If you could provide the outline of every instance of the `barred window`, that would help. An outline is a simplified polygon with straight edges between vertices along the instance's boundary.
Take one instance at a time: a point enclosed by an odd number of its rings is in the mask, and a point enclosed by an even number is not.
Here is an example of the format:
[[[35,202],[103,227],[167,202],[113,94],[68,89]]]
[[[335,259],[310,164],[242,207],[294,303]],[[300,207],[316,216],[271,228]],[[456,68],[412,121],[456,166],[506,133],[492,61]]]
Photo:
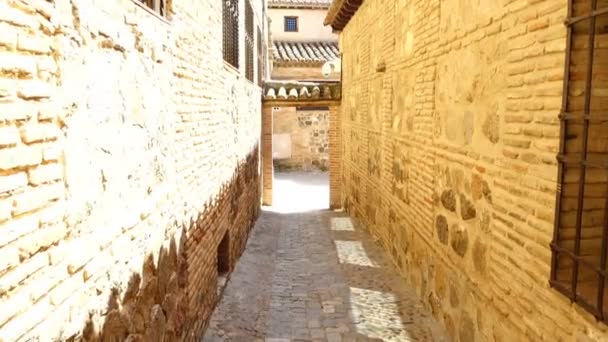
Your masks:
[[[568,7],[566,56],[562,110],[560,117],[560,144],[558,158],[558,185],[554,236],[551,244],[552,252],[551,285],[604,322],[608,322],[608,299],[606,295],[606,283],[608,244],[608,77],[608,2],[595,0],[568,0]]]
[[[249,1],[246,1],[245,12],[245,27],[246,35],[245,39],[246,47],[246,77],[249,81],[254,82],[254,23],[253,10]]]
[[[257,44],[258,64],[258,86],[262,86],[264,80],[265,70],[265,63],[266,53],[265,55],[266,48],[265,44],[262,38],[262,34],[261,29],[262,28],[258,27],[257,34],[257,38],[258,46]]]
[[[138,2],[142,4],[164,17],[168,16],[167,4],[167,0],[135,0]]]
[[[239,44],[238,36],[239,38],[238,21],[239,16],[238,5],[238,0],[223,0],[223,6],[222,10],[223,20],[223,57],[226,62],[238,69],[239,67]]]
[[[284,31],[287,32],[298,32],[298,17],[284,17]]]

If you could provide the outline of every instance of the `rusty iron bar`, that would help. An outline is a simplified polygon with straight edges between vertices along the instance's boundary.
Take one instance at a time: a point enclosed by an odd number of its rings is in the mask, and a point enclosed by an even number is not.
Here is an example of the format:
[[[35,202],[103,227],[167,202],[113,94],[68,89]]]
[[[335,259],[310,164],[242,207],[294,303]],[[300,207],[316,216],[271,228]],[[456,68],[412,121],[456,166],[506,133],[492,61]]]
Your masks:
[[[562,187],[564,176],[564,164],[558,160],[558,169],[556,198],[555,215],[555,223],[553,235],[553,242],[551,243],[551,247],[559,245],[559,234],[561,222],[561,207]],[[567,33],[564,74],[563,81],[563,85],[562,112],[567,112],[568,100],[568,95],[570,87],[569,80],[570,79],[569,74],[572,45],[572,26],[566,24]],[[552,253],[550,282],[557,281],[557,271],[559,260],[559,252],[556,250]],[[564,120],[560,120],[560,132],[559,155],[563,155],[565,151],[566,124]],[[568,0],[567,17],[571,17],[573,9],[573,0]]]
[[[589,30],[589,44],[587,50],[587,68],[586,73],[583,110],[585,115],[590,115],[590,108],[591,94],[594,46],[595,30],[595,17],[591,17]],[[580,256],[580,251],[582,228],[582,222],[583,210],[585,191],[586,165],[581,164],[580,169],[577,200],[576,225],[574,244],[574,255]],[[571,300],[576,301],[577,297],[577,292],[579,273],[579,258],[575,258],[572,270],[571,288],[572,288]],[[583,123],[581,159],[586,161],[587,157],[589,121],[585,120]],[[593,11],[598,0],[592,0],[590,10]]]
[[[608,14],[608,7],[605,8],[599,9],[600,10],[596,9],[593,10],[588,14],[570,18],[569,17],[566,21],[566,25],[573,25],[581,21],[597,17],[604,14]]]
[[[555,252],[566,254],[569,258],[573,259],[577,259],[581,264],[590,269],[591,269],[599,274],[603,274],[606,275],[607,271],[604,269],[602,269],[598,266],[597,266],[590,262],[583,259],[579,256],[574,255],[574,253],[566,248],[565,248],[553,243],[549,246],[551,246],[552,251],[557,251]],[[557,279],[555,280],[559,282]]]
[[[595,51],[596,19],[603,14],[608,14],[608,7],[601,10],[597,10],[597,0],[592,0],[591,8],[590,27],[589,46],[591,59],[589,63],[590,64],[587,76],[592,79],[593,75],[593,55]],[[602,241],[600,259],[600,269],[605,271],[608,251],[608,188],[607,186],[604,210],[604,217],[602,231]],[[598,314],[598,319],[604,321],[604,300],[606,275],[605,272],[598,272],[599,279],[598,284],[596,301]],[[589,111],[584,114],[591,115],[591,94],[585,94],[590,99],[584,103],[589,104]],[[587,80],[590,86],[589,93],[591,93],[592,80]]]
[[[591,94],[594,54],[595,28],[595,16],[589,18],[589,44],[587,48],[587,66],[585,83],[584,102],[583,110],[585,115],[590,115]],[[582,164],[580,168],[579,183],[577,203],[576,230],[574,244],[574,254],[580,257],[580,251],[582,228],[582,220],[585,192],[586,165]],[[583,121],[583,129],[582,144],[581,159],[587,161],[587,155],[589,132],[589,120]],[[572,271],[572,297],[576,302],[579,273],[579,265],[580,259],[575,259]],[[592,0],[590,11],[593,12],[596,8],[597,0]]]
[[[608,122],[608,116],[596,115],[595,116],[589,115],[571,113],[567,112],[564,112],[559,114],[559,119],[562,120],[568,121],[573,120],[586,120],[604,123],[604,122]]]

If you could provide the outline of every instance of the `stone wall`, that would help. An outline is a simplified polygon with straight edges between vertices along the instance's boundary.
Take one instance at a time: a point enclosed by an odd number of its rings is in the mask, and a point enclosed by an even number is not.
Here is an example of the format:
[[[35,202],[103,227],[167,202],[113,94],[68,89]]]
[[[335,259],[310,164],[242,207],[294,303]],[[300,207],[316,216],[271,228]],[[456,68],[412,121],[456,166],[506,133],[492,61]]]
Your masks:
[[[475,2],[452,0],[364,1],[339,38],[343,56],[343,99],[341,107],[344,205],[351,214],[363,221],[391,254],[404,275],[456,341],[512,341],[571,340],[584,341],[608,339],[607,328],[586,311],[549,286],[551,259],[550,244],[554,229],[558,151],[560,131],[558,117],[562,101],[566,29],[563,24],[567,5],[566,0],[504,0]],[[581,99],[582,69],[576,66],[574,95]],[[602,30],[596,45],[603,49],[607,37],[603,23]],[[605,79],[605,63],[599,62],[598,83]],[[575,52],[585,49],[585,38],[575,40]],[[589,1],[580,1],[577,6],[587,6]],[[606,104],[605,97],[595,104]]]
[[[146,341],[197,341],[217,300],[218,245],[227,235],[228,247],[219,251],[222,264],[234,265],[242,251],[250,229],[258,214],[260,196],[258,146],[261,132],[260,89],[244,79],[244,66],[238,71],[223,64],[221,2],[182,0],[169,1],[170,17],[164,20],[131,0],[0,0],[0,308],[0,341],[86,339]],[[245,50],[243,21],[241,24],[240,51]],[[261,13],[262,1],[252,3],[256,14]]]
[[[274,110],[273,125],[273,134],[286,134],[290,136],[290,142],[291,158],[284,158],[274,159],[274,165],[277,171],[286,170],[306,170],[304,171],[316,170],[327,171],[329,164],[329,157],[328,134],[329,126],[328,121],[329,110],[306,110],[308,109],[297,110],[293,107],[286,107]],[[281,146],[274,146],[275,150],[281,148]]]

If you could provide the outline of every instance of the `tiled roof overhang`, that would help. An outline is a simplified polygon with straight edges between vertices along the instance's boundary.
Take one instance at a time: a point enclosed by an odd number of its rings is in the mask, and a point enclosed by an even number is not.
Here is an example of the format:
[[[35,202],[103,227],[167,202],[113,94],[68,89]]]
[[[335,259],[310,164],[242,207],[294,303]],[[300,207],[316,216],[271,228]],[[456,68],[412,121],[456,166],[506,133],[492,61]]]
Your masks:
[[[331,5],[325,18],[324,25],[330,25],[334,31],[342,31],[356,12],[363,2],[363,0],[334,0]]]
[[[282,8],[307,9],[328,9],[331,3],[331,0],[268,0],[268,8],[272,9],[275,8],[279,9]]]
[[[320,66],[329,61],[332,61],[340,57],[339,48],[337,42],[285,42],[277,41],[273,43],[273,63],[278,66],[308,66],[313,67]]]
[[[319,104],[339,103],[341,99],[341,86],[340,82],[311,82],[289,81],[284,82],[278,81],[269,81],[264,84],[263,104],[266,106],[279,105]]]

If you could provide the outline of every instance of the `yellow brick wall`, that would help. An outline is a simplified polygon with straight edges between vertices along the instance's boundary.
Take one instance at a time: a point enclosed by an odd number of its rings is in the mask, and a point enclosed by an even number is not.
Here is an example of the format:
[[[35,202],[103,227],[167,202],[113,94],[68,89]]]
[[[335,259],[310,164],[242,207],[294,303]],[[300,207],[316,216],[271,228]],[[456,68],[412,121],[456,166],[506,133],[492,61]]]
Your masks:
[[[197,340],[216,302],[217,246],[226,233],[230,239],[229,255],[232,266],[243,250],[247,235],[258,213],[260,195],[258,149],[261,130],[261,89],[244,79],[244,53],[241,53],[240,72],[224,65],[222,57],[222,2],[183,0],[170,1],[171,19],[163,20],[129,0],[0,0],[0,341],[67,339],[73,336],[90,340],[132,337],[136,340]],[[262,20],[262,1],[253,1],[256,24]],[[245,50],[243,22],[241,23],[240,51]]]
[[[606,326],[548,286],[552,254],[549,246],[553,232],[559,138],[559,112],[561,108],[566,38],[565,20],[567,5],[566,0],[499,0],[476,2],[452,0],[366,0],[340,35],[340,47],[343,54],[343,99],[340,113],[343,157],[342,186],[346,210],[366,224],[391,254],[395,262],[435,315],[445,326],[456,341],[508,341],[607,340]]]

